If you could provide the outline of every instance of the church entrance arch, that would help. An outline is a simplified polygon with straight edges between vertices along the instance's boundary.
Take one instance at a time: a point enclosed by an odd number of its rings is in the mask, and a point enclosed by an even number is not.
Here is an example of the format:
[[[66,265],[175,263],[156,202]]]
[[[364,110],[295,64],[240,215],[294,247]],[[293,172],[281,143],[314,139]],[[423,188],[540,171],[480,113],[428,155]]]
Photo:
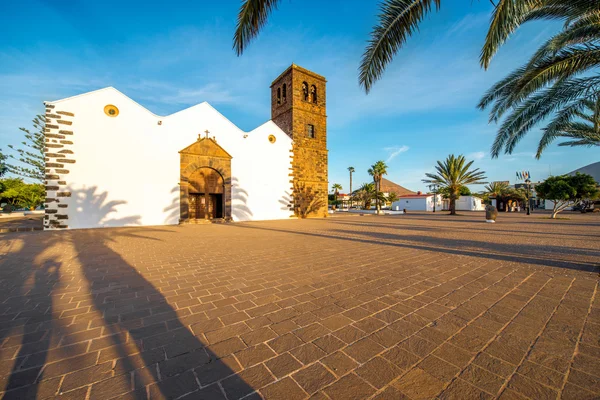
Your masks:
[[[180,223],[192,222],[203,220],[223,219],[227,220],[231,219],[231,156],[221,147],[217,144],[215,138],[198,138],[198,141],[179,152],[180,156]]]
[[[193,220],[206,219],[224,218],[225,213],[224,208],[223,196],[225,192],[225,181],[219,172],[209,167],[201,167],[190,175],[188,182],[189,210],[189,218]]]

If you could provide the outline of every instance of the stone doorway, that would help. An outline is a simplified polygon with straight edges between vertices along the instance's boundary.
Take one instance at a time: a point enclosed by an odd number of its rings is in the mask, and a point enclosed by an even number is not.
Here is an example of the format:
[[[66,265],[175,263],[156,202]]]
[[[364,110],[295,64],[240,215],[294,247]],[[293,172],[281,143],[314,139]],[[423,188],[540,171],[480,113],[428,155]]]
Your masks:
[[[189,193],[189,208],[190,220],[193,220],[223,218],[223,209],[222,194],[194,193]]]
[[[223,219],[227,220],[231,219],[231,156],[217,144],[215,140],[210,138],[204,138],[180,151],[180,219],[181,223],[203,220]]]

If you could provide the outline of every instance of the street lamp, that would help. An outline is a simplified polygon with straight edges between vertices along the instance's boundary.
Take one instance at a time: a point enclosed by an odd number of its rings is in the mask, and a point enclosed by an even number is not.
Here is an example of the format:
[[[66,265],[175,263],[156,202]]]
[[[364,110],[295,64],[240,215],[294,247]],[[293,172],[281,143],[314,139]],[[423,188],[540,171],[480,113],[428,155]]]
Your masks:
[[[530,196],[530,190],[531,182],[529,178],[528,177],[525,181],[525,182],[527,186],[527,200],[526,211],[526,215],[530,215],[530,205],[531,201]]]
[[[429,186],[430,190],[432,190],[434,194],[434,200],[433,211],[434,213],[436,212],[436,208],[437,196],[436,198],[438,187],[440,186],[437,184],[433,184]]]
[[[516,174],[518,179],[520,179],[524,180],[526,187],[526,201],[527,199],[526,208],[526,215],[530,215],[530,210],[531,198],[530,200],[531,186],[530,173],[527,171],[523,171],[521,172],[517,172]]]

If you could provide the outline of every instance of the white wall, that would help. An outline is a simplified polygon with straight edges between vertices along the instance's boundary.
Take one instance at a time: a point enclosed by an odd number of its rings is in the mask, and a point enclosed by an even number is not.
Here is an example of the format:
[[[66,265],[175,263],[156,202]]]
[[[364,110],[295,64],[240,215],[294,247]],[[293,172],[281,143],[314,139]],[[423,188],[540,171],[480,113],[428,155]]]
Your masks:
[[[481,211],[485,209],[481,199],[477,197],[473,196],[460,196],[456,203],[456,210],[467,211]]]
[[[424,211],[433,211],[434,207],[434,196],[415,198],[402,198],[392,204],[392,210],[396,210],[397,207],[400,210],[407,209],[405,210]],[[442,210],[442,205],[443,205],[441,196],[437,196],[436,210]]]
[[[427,198],[414,198],[404,199],[400,199],[392,204],[392,210],[397,210],[395,209],[404,210],[402,209],[417,211],[427,211]]]
[[[68,204],[69,228],[84,228],[108,226],[177,224],[179,220],[179,203],[180,151],[197,140],[199,134],[207,130],[232,157],[232,212],[234,220],[270,219],[289,218],[292,213],[283,205],[291,199],[289,178],[291,139],[272,122],[268,122],[248,133],[239,129],[206,102],[165,117],[156,116],[112,87],[52,103],[55,109],[74,113],[72,129],[74,133],[72,137],[75,164],[71,165],[66,181],[73,196],[60,202]],[[119,110],[119,115],[113,118],[105,115],[104,106],[113,103]],[[267,139],[272,133],[277,139],[273,145]]]

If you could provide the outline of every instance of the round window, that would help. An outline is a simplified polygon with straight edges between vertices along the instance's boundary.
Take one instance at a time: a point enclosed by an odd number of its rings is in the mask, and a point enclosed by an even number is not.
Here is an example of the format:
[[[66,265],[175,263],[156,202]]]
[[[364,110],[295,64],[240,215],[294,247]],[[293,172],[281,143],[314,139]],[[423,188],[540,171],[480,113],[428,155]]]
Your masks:
[[[275,143],[276,141],[276,137],[273,135],[269,135],[268,139],[270,143]]]
[[[114,117],[118,116],[119,112],[119,110],[116,106],[112,105],[107,105],[104,107],[104,111],[106,115],[110,117]]]

